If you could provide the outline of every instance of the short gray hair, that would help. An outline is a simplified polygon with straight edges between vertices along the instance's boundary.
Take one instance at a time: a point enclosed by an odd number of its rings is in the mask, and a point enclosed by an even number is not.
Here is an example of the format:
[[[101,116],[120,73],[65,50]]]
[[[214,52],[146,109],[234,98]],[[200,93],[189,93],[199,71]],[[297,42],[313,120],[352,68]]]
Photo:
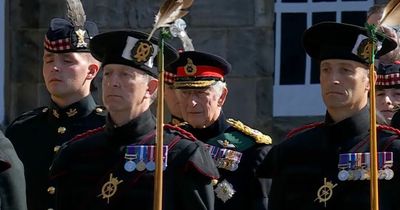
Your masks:
[[[210,86],[210,88],[212,88],[215,92],[218,99],[221,95],[222,95],[223,91],[227,86],[226,82],[222,81],[217,81],[217,82]]]

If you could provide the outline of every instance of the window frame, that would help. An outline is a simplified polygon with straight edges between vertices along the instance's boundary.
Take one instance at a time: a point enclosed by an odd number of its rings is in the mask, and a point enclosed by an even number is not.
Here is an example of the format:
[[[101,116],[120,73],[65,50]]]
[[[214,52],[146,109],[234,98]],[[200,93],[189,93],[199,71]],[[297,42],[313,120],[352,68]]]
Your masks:
[[[336,21],[341,23],[342,17],[341,18],[342,12],[348,12],[367,11],[374,4],[374,0],[356,1],[344,1],[340,0],[328,2],[313,2],[312,0],[302,3],[290,3],[282,2],[282,0],[276,0],[274,5],[275,17],[275,69],[273,91],[273,117],[321,116],[325,114],[326,109],[321,97],[320,84],[311,84],[311,59],[307,54],[305,65],[305,83],[298,85],[280,85],[281,47],[282,13],[306,13],[306,24],[308,29],[312,24],[312,17],[313,13],[330,12],[336,12]]]

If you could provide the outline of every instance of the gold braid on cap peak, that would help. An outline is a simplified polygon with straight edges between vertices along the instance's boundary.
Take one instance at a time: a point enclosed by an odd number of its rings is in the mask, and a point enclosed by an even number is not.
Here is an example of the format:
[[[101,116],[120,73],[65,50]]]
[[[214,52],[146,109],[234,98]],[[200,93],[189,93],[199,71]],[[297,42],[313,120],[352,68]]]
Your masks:
[[[176,88],[180,88],[184,87],[189,88],[201,88],[210,86],[217,82],[215,81],[217,80],[202,80],[198,81],[175,81],[174,86]]]
[[[252,137],[255,139],[256,143],[265,144],[272,144],[272,138],[269,136],[264,134],[257,130],[251,128],[245,125],[241,122],[230,118],[226,120],[228,124],[247,135]]]

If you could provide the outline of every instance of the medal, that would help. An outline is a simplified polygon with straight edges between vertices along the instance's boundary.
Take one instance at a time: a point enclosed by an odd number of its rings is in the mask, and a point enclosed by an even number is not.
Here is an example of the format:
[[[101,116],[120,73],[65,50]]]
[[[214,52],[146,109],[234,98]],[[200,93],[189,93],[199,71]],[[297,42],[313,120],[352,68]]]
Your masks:
[[[338,179],[341,181],[345,181],[349,178],[349,174],[348,171],[344,170],[341,170],[338,174]]]
[[[337,186],[337,184],[332,184],[332,182],[328,181],[327,183],[327,178],[324,178],[324,184],[318,189],[317,193],[317,197],[314,201],[314,202],[318,200],[320,204],[321,203],[324,202],[324,207],[326,207],[326,202],[332,197],[333,193],[333,188]]]
[[[392,169],[388,168],[387,168],[385,169],[384,170],[386,175],[385,180],[390,180],[394,177],[394,173]]]
[[[154,171],[155,169],[154,154],[154,148],[156,147],[152,146],[149,146],[148,150],[149,148],[150,152],[148,152],[149,156],[148,154],[148,160],[149,160],[146,165],[146,169],[149,171]]]
[[[340,170],[338,174],[338,178],[340,181],[344,181],[348,180],[348,179],[350,175],[348,171],[346,169],[350,168],[349,167],[349,163],[348,161],[349,157],[348,154],[340,154],[339,157],[339,161],[338,166],[339,170]]]
[[[135,151],[134,147],[130,146],[127,146],[125,154],[125,158],[127,161],[126,163],[125,161],[124,167],[125,171],[130,172],[134,171],[136,168],[136,164],[133,160],[137,158],[137,155]]]
[[[134,161],[130,160],[128,161],[124,164],[124,168],[127,172],[131,172],[135,170],[136,168],[136,163]]]
[[[146,169],[146,165],[144,161],[145,151],[146,147],[145,149],[145,146],[141,145],[140,148],[139,157],[139,161],[136,165],[136,170],[140,171],[144,171]]]
[[[224,203],[228,200],[232,198],[236,191],[233,188],[232,184],[230,184],[227,180],[223,180],[223,181],[219,183],[215,189],[216,197],[220,198]]]
[[[168,146],[163,146],[163,170],[166,170],[168,163]]]

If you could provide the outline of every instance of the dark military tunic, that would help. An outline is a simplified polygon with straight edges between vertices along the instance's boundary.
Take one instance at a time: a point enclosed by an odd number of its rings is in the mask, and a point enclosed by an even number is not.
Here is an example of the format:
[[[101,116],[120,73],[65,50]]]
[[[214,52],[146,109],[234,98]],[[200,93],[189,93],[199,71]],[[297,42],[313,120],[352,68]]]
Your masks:
[[[73,140],[64,146],[52,167],[51,179],[55,184],[55,191],[54,198],[56,202],[55,210],[86,209],[100,210],[104,209],[127,210],[134,209],[149,210],[153,208],[154,171],[136,171],[129,172],[124,169],[125,160],[125,153],[127,145],[154,145],[155,137],[155,119],[149,110],[135,119],[120,127],[116,127],[109,118],[105,128],[89,132],[80,139]],[[206,210],[213,209],[214,200],[211,180],[218,177],[218,173],[211,158],[203,144],[199,141],[189,140],[177,130],[165,128],[164,144],[169,146],[168,165],[164,172],[163,187],[163,210]],[[112,182],[116,183],[113,187],[107,188]],[[108,192],[102,191],[108,188]]]
[[[183,126],[184,129],[192,133],[195,137],[208,144],[218,147],[223,147],[221,141],[228,140],[230,144],[234,145],[234,148],[227,148],[232,150],[241,152],[242,154],[241,160],[238,169],[235,171],[230,171],[225,169],[219,168],[220,175],[219,184],[224,180],[228,181],[236,192],[231,199],[224,202],[216,196],[216,201],[215,210],[230,210],[234,209],[247,210],[262,210],[267,209],[268,198],[267,197],[267,191],[269,190],[270,180],[262,178],[257,178],[255,175],[255,170],[263,160],[271,147],[269,144],[257,143],[254,138],[245,134],[228,124],[222,111],[221,114],[217,121],[208,127],[203,129],[196,129],[188,125]]]
[[[0,131],[0,210],[27,210],[26,204],[25,187],[24,170],[22,162],[19,159],[10,141]]]
[[[46,201],[48,181],[49,169],[55,153],[59,149],[60,145],[74,137],[76,135],[101,126],[105,125],[105,112],[102,107],[97,106],[91,95],[65,108],[61,109],[53,102],[47,107],[42,107],[26,113],[17,118],[7,129],[5,135],[12,141],[19,156],[25,167],[25,172],[27,188],[27,196],[28,208],[31,210],[42,210],[48,208]]]
[[[265,161],[259,169],[259,175],[273,178],[269,200],[269,210],[308,210],[325,209],[329,210],[348,209],[355,209],[366,210],[370,209],[370,181],[353,180],[339,181],[338,176],[338,170],[339,157],[340,153],[369,152],[369,111],[367,107],[357,114],[338,123],[334,123],[328,113],[325,122],[311,129],[305,130],[277,145],[272,148]],[[397,134],[379,129],[378,134],[378,151],[384,151],[393,152],[394,160],[394,178],[390,180],[379,180],[380,210],[391,210],[400,209],[400,203],[398,197],[400,193],[400,142]],[[330,199],[326,200],[326,206],[317,196],[317,192],[324,183],[324,178],[333,186],[331,195]]]

